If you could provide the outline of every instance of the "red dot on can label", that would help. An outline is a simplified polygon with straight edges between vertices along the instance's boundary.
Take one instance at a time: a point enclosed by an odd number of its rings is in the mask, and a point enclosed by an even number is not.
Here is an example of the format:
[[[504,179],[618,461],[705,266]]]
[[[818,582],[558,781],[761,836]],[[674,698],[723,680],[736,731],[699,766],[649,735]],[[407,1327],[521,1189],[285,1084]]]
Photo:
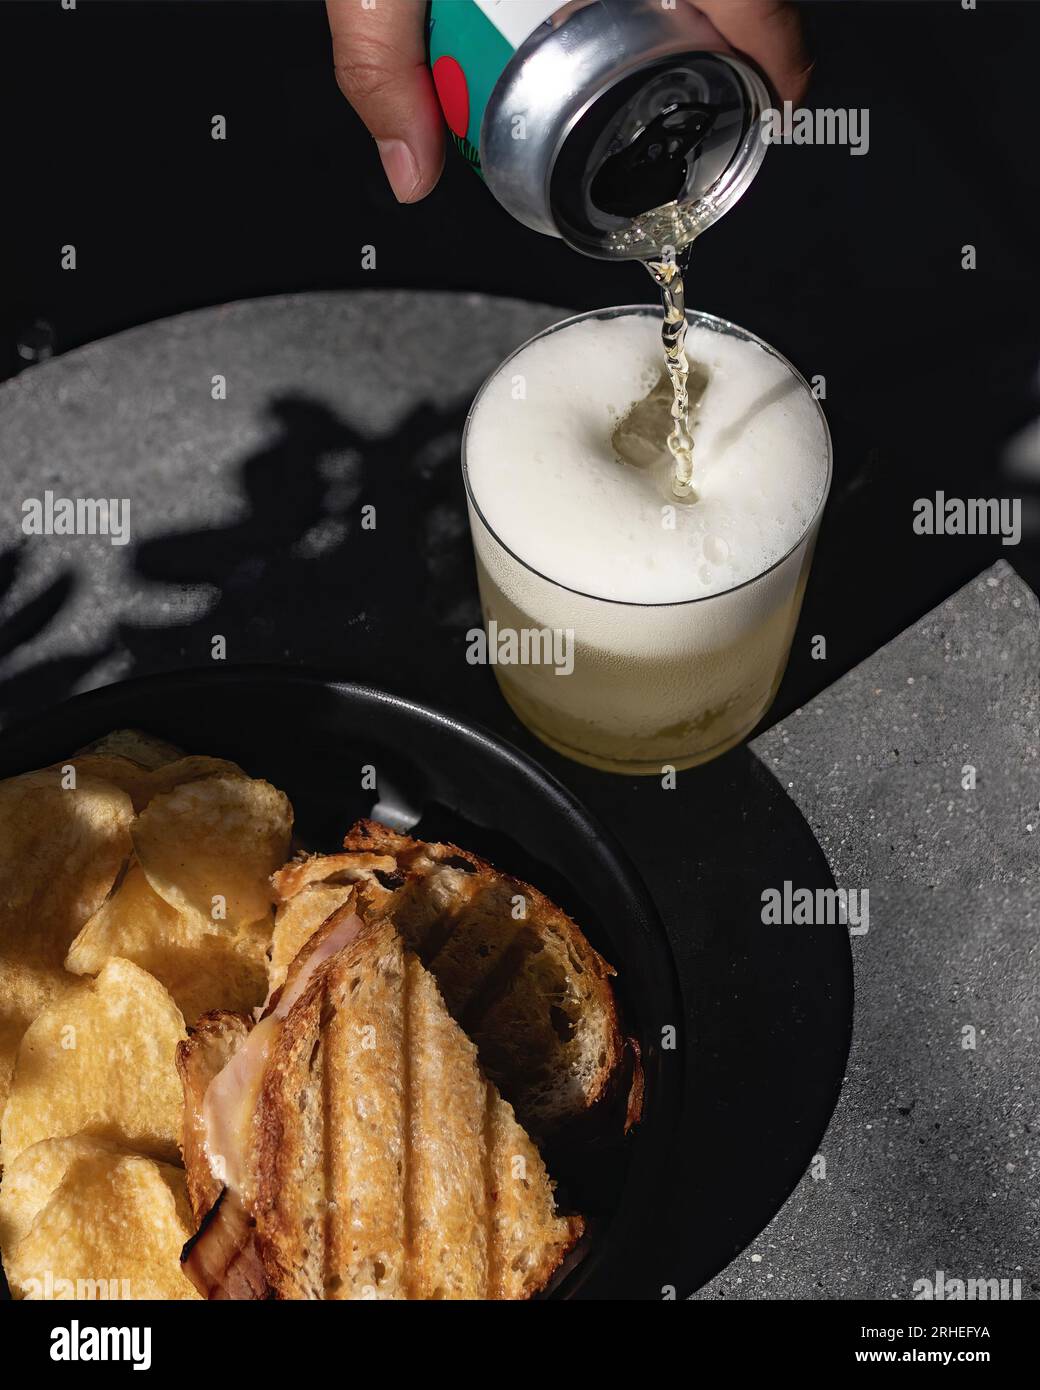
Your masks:
[[[438,98],[450,130],[459,137],[465,137],[469,124],[469,98],[468,85],[462,68],[456,59],[447,55],[442,55],[433,64],[433,75]]]

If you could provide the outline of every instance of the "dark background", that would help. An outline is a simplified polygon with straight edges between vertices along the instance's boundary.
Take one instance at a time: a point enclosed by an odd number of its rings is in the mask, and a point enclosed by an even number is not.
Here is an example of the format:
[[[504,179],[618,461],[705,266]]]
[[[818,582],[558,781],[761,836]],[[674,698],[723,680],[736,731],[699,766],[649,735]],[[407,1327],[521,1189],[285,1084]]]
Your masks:
[[[1040,352],[1036,332],[1038,222],[1034,63],[1040,46],[1040,4],[982,0],[973,13],[954,0],[835,0],[803,6],[818,60],[808,105],[870,108],[870,151],[860,158],[841,148],[774,148],[743,202],[697,244],[687,302],[749,326],[790,356],[806,375],[824,373],[836,456],[835,481],[792,664],[772,719],[804,701],[998,557],[1007,558],[1035,588],[1040,587],[1040,448],[1029,476],[1002,461],[1008,443],[1040,415]],[[70,14],[55,0],[8,0],[0,5],[0,95],[4,133],[3,298],[0,308],[0,375],[11,376],[52,344],[57,353],[138,323],[204,305],[288,291],[386,286],[481,291],[584,308],[653,297],[641,268],[597,263],[512,222],[452,150],[438,190],[422,204],[399,209],[386,187],[372,142],[334,86],[323,6],[313,0],[82,1]],[[1027,534],[1017,549],[988,538],[916,537],[911,530],[913,500],[939,490],[960,497],[1022,496]],[[75,274],[59,269],[60,246],[71,240],[79,250]],[[807,633],[828,636],[828,661],[811,661]],[[227,141],[209,139],[210,117],[227,116]],[[361,269],[361,246],[377,246],[378,270]],[[964,243],[977,246],[978,269],[959,267]]]

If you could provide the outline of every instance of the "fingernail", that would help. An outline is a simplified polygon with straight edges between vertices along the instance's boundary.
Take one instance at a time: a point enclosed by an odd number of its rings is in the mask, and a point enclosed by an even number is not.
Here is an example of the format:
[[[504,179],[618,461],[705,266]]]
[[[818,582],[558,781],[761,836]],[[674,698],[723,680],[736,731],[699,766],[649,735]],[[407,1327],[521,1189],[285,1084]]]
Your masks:
[[[399,202],[406,203],[411,201],[420,183],[420,176],[418,163],[412,151],[405,141],[396,139],[377,140],[377,146],[383,167],[394,194]]]

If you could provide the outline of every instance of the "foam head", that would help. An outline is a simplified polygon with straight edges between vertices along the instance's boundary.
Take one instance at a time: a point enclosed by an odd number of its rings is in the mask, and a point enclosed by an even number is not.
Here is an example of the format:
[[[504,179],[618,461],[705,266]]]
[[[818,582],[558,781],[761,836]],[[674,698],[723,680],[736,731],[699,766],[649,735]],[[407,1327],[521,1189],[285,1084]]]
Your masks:
[[[733,588],[770,568],[796,545],[814,519],[827,487],[829,447],[823,416],[806,385],[781,358],[754,341],[692,316],[685,348],[701,395],[693,413],[695,502],[683,504],[669,494],[665,454],[655,457],[652,439],[627,450],[620,436],[639,432],[639,403],[651,396],[646,421],[658,418],[662,359],[659,312],[643,312],[579,319],[533,341],[513,356],[487,385],[470,416],[465,460],[473,497],[488,526],[505,546],[533,569],[560,584],[597,597],[645,605],[680,602]],[[637,463],[621,461],[616,443]]]

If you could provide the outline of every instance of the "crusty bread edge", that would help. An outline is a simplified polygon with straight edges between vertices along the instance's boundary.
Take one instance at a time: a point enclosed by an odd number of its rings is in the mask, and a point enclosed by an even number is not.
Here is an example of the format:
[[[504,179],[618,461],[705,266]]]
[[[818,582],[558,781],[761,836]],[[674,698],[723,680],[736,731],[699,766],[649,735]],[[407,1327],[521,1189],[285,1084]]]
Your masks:
[[[608,1023],[606,1061],[597,1070],[595,1084],[589,1093],[585,1113],[599,1112],[612,1096],[626,1057],[626,1043],[617,1001],[610,979],[616,975],[616,970],[588,941],[578,925],[537,888],[503,871],[476,855],[450,843],[418,841],[370,819],[361,818],[354,824],[344,837],[343,846],[349,852],[372,852],[399,856],[406,861],[400,868],[403,873],[411,872],[409,861],[425,856],[435,863],[458,858],[471,865],[473,869],[514,886],[534,910],[528,916],[538,916],[556,929],[578,957],[584,970],[595,983],[598,1002]],[[640,1083],[636,1107],[629,1106],[625,1130],[639,1119],[642,1087]]]

